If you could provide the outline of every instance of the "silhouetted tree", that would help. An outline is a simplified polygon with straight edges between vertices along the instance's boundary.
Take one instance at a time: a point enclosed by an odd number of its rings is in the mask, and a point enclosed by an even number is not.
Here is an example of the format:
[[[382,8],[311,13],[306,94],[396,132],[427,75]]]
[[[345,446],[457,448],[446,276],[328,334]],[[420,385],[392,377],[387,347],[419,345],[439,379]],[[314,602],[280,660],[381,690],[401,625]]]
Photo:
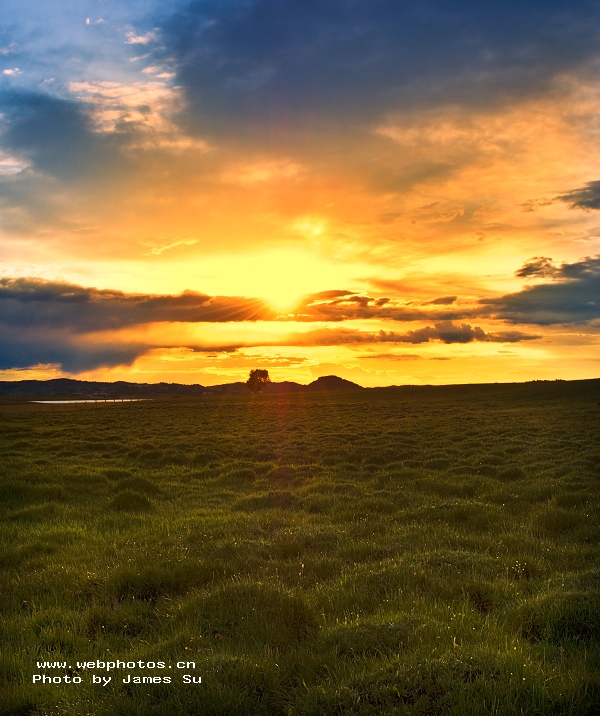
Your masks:
[[[246,384],[253,393],[261,392],[265,384],[272,382],[266,369],[252,369],[246,382]]]

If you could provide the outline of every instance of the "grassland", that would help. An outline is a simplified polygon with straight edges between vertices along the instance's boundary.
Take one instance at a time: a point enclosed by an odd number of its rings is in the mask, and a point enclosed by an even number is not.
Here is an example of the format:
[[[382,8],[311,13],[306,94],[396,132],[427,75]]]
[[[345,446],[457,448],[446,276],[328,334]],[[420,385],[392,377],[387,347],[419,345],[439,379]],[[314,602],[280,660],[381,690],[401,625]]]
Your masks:
[[[600,714],[600,383],[588,382],[360,391],[338,395],[232,396],[93,406],[39,406],[12,401],[0,404],[1,632],[0,677],[3,681],[0,714],[43,716],[203,714],[285,716],[487,714]],[[77,667],[77,662],[165,662],[165,668]],[[34,676],[81,678],[81,683],[32,683]],[[169,677],[172,682],[134,683],[142,676]],[[65,662],[65,668],[40,667],[37,662]],[[184,674],[203,682],[183,684]],[[91,681],[111,676],[107,686]],[[176,669],[178,660],[195,664]]]

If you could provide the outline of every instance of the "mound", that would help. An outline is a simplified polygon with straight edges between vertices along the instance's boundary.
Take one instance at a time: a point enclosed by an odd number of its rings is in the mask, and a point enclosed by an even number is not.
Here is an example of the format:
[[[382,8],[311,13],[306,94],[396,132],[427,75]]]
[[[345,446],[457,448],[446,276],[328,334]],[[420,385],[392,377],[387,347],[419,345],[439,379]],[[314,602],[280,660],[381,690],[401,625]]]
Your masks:
[[[363,389],[362,387],[355,383],[331,374],[330,376],[323,376],[314,381],[306,387],[310,390],[346,390]]]

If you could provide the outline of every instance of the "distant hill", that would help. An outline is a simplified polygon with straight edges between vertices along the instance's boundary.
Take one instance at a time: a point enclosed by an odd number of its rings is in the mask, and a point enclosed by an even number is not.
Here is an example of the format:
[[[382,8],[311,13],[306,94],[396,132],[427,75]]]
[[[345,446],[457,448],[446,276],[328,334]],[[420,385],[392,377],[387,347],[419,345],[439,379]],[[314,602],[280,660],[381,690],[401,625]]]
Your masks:
[[[46,380],[0,381],[0,397],[25,398],[67,398],[92,399],[136,397],[195,396],[210,394],[218,395],[233,394],[246,394],[250,391],[244,382],[237,382],[213,386],[203,386],[199,384],[188,385],[172,383],[143,384],[120,381],[114,382],[84,381],[63,378]],[[263,392],[267,394],[280,394],[334,390],[363,389],[359,385],[335,376],[326,376],[317,379],[308,385],[304,385],[289,381],[275,382],[265,385]]]
[[[245,394],[249,393],[249,389],[244,382],[236,382],[232,383],[206,387],[202,390],[208,394]]]
[[[308,390],[326,391],[333,390],[351,390],[358,389],[362,390],[363,388],[357,384],[334,375],[330,375],[328,376],[323,376],[314,381],[307,386]]]
[[[42,397],[101,398],[139,397],[162,396],[192,396],[201,394],[207,389],[200,385],[191,385],[160,383],[156,384],[144,384],[121,381],[113,382],[85,381],[61,378],[46,380],[0,381],[0,397]]]
[[[292,381],[287,381],[266,383],[263,387],[262,393],[267,394],[282,394],[338,390],[363,390],[362,387],[350,381],[334,376],[323,376],[307,385],[300,384]],[[237,382],[235,383],[218,385],[204,388],[203,391],[218,394],[225,394],[248,393],[248,388],[245,382]]]
[[[466,400],[480,399],[482,395],[488,396],[514,394],[516,400],[543,397],[585,395],[600,390],[600,379],[587,379],[568,381],[531,381],[522,383],[467,384],[445,385],[415,385],[393,386],[365,389],[353,382],[332,375],[321,377],[307,385],[288,381],[268,383],[264,387],[264,394],[320,393],[328,391],[368,391],[394,393],[400,396],[460,396]],[[146,383],[83,381],[63,378],[47,380],[0,381],[0,398],[26,398],[33,399],[54,398],[89,399],[151,397],[188,397],[212,395],[250,394],[245,381],[213,386],[191,385],[172,383]]]

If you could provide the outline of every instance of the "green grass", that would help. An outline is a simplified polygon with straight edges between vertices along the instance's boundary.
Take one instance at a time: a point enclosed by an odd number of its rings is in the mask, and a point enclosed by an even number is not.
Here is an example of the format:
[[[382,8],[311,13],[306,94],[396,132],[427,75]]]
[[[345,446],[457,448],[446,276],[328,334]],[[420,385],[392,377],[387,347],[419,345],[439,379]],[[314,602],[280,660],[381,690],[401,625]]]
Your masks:
[[[7,401],[0,405],[0,592],[0,714],[6,716],[108,716],[162,714],[305,716],[391,714],[431,716],[457,714],[593,715],[600,712],[600,393],[597,382],[380,390],[335,395],[233,396],[92,406],[46,406]],[[165,662],[165,668],[77,666],[77,662]],[[81,677],[81,683],[33,683],[32,675]],[[143,677],[170,677],[171,682],[134,683]],[[38,662],[65,662],[65,668],[37,667]],[[93,677],[112,677],[107,686],[93,682]],[[183,684],[184,673],[203,682]],[[194,662],[179,670],[176,662]]]

